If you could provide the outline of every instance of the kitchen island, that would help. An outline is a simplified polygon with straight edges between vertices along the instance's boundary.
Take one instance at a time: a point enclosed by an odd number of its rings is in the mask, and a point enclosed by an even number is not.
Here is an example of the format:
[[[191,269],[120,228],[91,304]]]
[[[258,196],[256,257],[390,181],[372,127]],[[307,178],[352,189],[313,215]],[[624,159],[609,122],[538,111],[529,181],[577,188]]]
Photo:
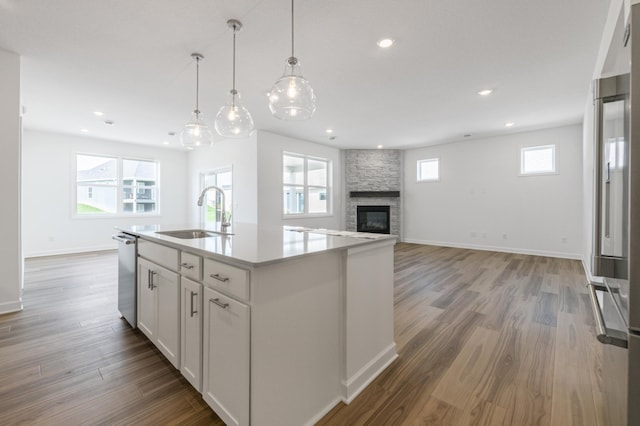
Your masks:
[[[212,232],[201,238],[180,238],[172,231],[198,229],[202,227],[149,225],[118,228],[138,237],[138,327],[202,394],[204,399],[227,424],[258,425],[313,424],[340,401],[348,403],[397,357],[393,334],[393,247],[396,241],[394,236],[290,227],[267,228],[249,224],[235,224],[229,235]]]

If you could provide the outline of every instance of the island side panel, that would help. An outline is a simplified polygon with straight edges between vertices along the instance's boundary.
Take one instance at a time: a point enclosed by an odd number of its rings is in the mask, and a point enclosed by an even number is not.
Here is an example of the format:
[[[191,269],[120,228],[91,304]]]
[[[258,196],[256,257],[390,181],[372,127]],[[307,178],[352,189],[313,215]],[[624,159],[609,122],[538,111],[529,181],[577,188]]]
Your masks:
[[[303,425],[318,420],[340,401],[340,285],[343,274],[343,252],[337,251],[298,258],[256,268],[252,273],[251,292],[252,309],[251,342],[251,425]]]
[[[394,341],[393,314],[394,257],[393,248],[396,240],[387,240],[347,250],[345,262],[346,276],[343,286],[343,306],[342,316],[344,323],[343,343],[342,400],[348,404],[397,357],[396,345]]]

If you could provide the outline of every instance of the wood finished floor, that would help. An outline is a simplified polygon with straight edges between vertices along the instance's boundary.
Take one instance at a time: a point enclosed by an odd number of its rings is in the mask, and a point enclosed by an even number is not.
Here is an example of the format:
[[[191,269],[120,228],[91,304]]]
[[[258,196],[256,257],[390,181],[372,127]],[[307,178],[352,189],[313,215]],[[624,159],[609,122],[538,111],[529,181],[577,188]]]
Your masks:
[[[330,425],[604,425],[600,418],[599,344],[594,337],[590,307],[581,263],[570,260],[408,244],[396,245],[395,270],[395,337],[400,357],[349,405],[339,404],[319,424]],[[25,265],[24,311],[0,316],[0,425],[27,424],[65,425],[88,424],[167,424],[210,425],[222,424],[201,398],[140,332],[131,329],[118,316],[116,307],[117,255],[113,253],[89,254],[31,259]]]

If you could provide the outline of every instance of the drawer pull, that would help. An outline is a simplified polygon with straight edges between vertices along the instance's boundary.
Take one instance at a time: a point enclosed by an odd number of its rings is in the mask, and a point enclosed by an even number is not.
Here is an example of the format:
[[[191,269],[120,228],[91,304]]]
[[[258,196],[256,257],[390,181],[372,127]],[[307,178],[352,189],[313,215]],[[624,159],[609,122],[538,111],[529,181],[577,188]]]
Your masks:
[[[210,274],[210,277],[222,282],[228,282],[230,278],[222,276],[219,274]]]
[[[190,270],[194,268],[194,265],[189,264],[185,262],[180,265],[186,269]]]
[[[149,288],[152,290],[158,286],[155,284],[154,283],[154,278],[157,274],[157,272],[152,270],[149,270]]]
[[[227,303],[219,302],[221,301],[217,298],[213,299],[210,299],[210,303],[211,302],[217,305],[223,309],[227,309],[229,306],[229,304]]]
[[[194,310],[194,297],[198,295],[196,294],[198,293],[191,291],[191,298],[190,302],[191,302],[190,312],[190,316],[193,317],[197,312],[197,310]]]

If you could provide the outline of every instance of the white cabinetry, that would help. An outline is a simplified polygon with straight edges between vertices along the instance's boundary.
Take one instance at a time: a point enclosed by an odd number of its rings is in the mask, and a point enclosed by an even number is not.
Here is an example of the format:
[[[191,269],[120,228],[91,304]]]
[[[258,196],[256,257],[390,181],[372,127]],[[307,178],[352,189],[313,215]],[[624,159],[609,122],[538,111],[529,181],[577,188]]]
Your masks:
[[[180,313],[179,296],[179,278],[178,274],[144,259],[138,258],[138,327],[158,348],[175,367],[179,369],[180,348],[179,329]]]
[[[202,313],[203,288],[202,284],[184,277],[181,278],[181,359],[180,370],[182,374],[191,384],[199,393],[202,389]]]
[[[227,425],[249,425],[249,419],[250,327],[250,309],[248,305],[241,303],[210,288],[204,288],[204,299],[203,368],[203,382],[202,391],[204,400],[210,405]]]

